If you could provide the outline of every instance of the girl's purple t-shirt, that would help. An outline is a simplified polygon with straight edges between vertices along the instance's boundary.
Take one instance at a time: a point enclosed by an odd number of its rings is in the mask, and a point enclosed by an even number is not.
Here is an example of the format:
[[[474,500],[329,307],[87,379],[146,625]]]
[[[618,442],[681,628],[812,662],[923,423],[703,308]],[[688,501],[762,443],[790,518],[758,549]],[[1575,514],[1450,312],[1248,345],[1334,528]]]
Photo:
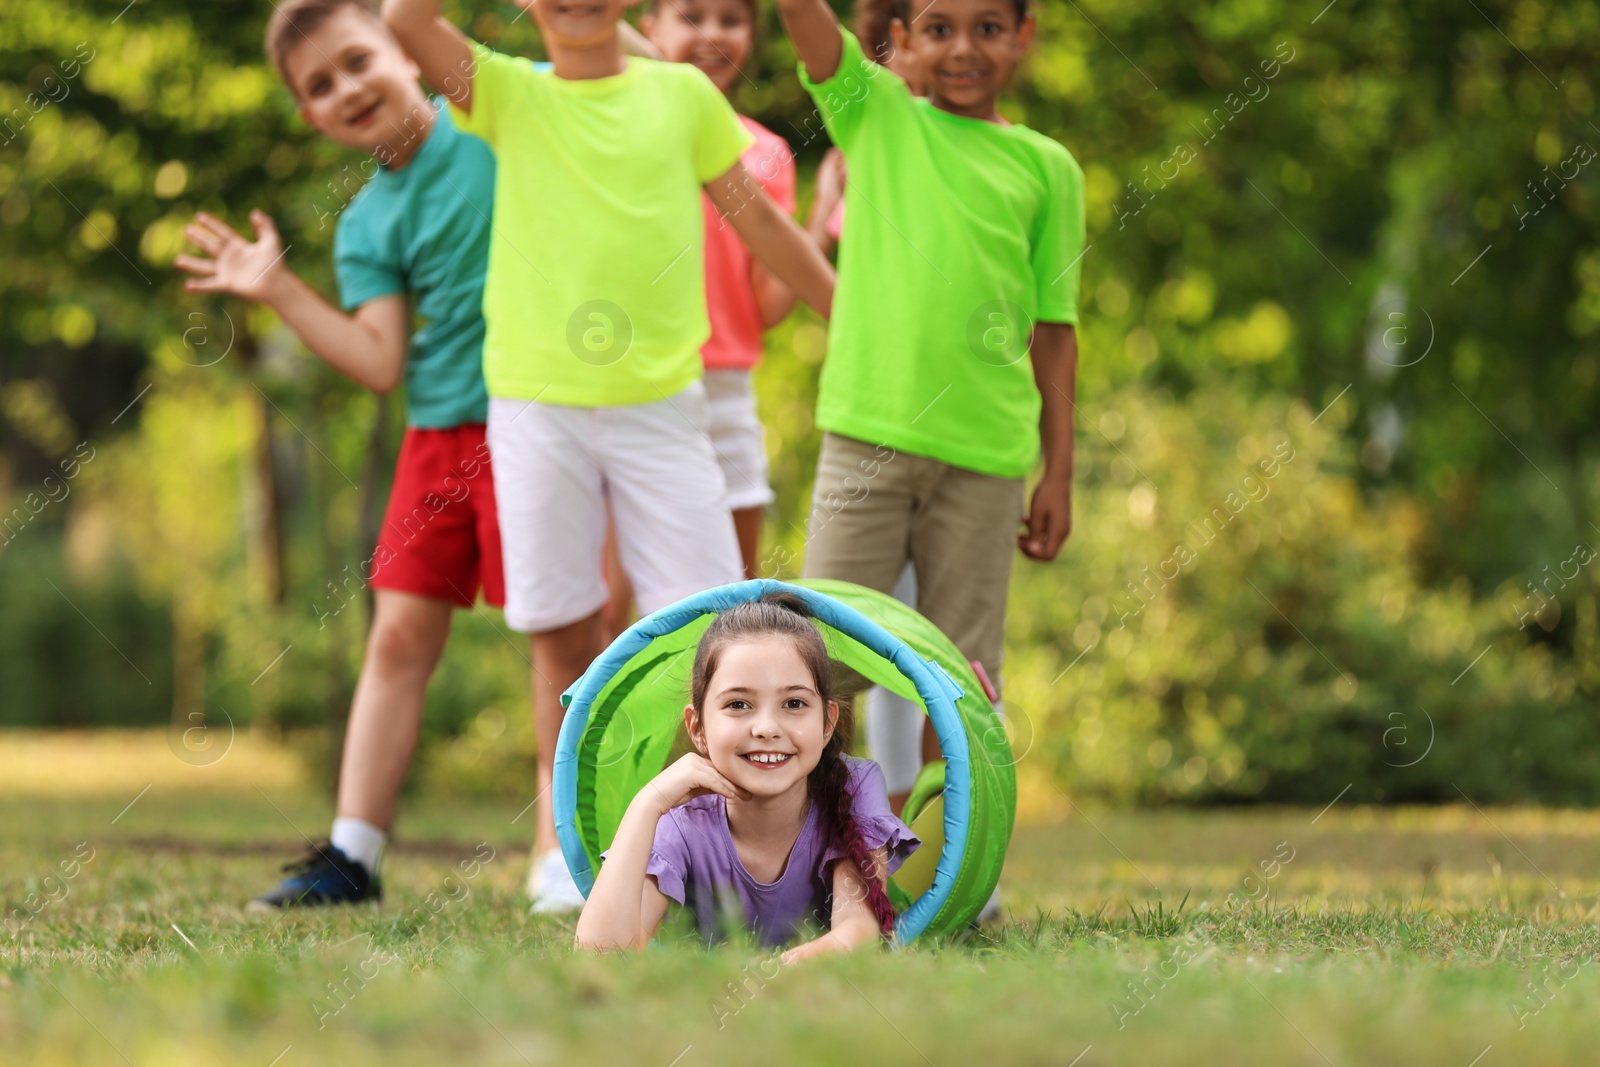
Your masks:
[[[825,830],[816,807],[812,805],[780,878],[771,884],[757,881],[740,862],[728,827],[725,797],[713,794],[699,797],[669,811],[659,822],[647,868],[664,895],[692,910],[702,935],[713,941],[737,924],[745,923],[765,946],[785,945],[802,933],[811,938],[830,928],[833,862],[848,855],[845,849],[827,846]],[[868,851],[886,846],[889,872],[894,872],[921,843],[890,809],[883,775],[875,761],[845,756],[854,817]]]

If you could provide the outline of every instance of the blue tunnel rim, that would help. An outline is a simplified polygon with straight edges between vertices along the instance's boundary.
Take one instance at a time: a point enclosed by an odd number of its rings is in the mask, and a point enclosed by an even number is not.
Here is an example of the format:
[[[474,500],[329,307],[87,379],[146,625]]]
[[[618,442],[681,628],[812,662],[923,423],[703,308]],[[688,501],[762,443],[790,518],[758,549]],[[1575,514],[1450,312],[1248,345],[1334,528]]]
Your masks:
[[[913,684],[932,723],[946,763],[944,817],[945,840],[931,887],[897,918],[895,944],[908,944],[922,934],[950,899],[965,855],[974,795],[970,744],[956,702],[965,694],[943,669],[923,659],[911,646],[858,610],[818,590],[771,579],[754,579],[706,590],[683,599],[635,622],[612,642],[563,696],[567,708],[558,737],[552,786],[555,822],[561,850],[574,880],[587,898],[595,877],[576,822],[578,753],[592,704],[612,678],[655,639],[673,633],[699,618],[778,592],[790,593],[804,601],[816,619],[852,638],[887,661]]]

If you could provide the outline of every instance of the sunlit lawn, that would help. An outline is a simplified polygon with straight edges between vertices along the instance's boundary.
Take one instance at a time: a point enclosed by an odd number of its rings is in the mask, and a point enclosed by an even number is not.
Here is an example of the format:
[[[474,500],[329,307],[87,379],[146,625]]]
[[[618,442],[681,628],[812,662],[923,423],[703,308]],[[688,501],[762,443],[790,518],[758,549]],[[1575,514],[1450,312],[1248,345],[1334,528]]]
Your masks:
[[[523,801],[496,804],[411,798],[385,870],[387,898],[382,907],[250,922],[239,910],[328,819],[327,801],[272,750],[244,743],[214,768],[177,767],[158,736],[94,749],[74,738],[24,747],[0,734],[0,894],[8,920],[0,944],[0,1063],[456,1064],[644,1063],[1098,1064],[1595,1064],[1600,1029],[1594,962],[1599,951],[1600,815],[1471,808],[1103,812],[1092,809],[1018,830],[1005,876],[1006,923],[956,941],[783,968],[751,948],[655,950],[641,957],[594,959],[570,954],[571,921],[531,918],[519,893],[531,830]]]

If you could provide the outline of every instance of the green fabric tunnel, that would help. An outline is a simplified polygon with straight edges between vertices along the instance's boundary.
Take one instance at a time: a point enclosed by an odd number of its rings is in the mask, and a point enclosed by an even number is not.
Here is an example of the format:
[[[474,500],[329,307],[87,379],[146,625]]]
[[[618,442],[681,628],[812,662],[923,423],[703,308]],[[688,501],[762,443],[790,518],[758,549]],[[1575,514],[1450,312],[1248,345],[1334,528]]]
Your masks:
[[[998,882],[1014,820],[1016,799],[1015,760],[1001,721],[971,667],[947,637],[914,610],[881,593],[840,581],[808,580],[794,584],[758,579],[704,591],[644,618],[619,636],[562,698],[568,708],[559,737],[554,772],[554,809],[562,851],[578,886],[588,894],[600,856],[611,841],[629,802],[683,747],[682,711],[687,700],[695,647],[716,613],[780,590],[804,599],[820,628],[835,669],[835,686],[844,694],[876,683],[922,705],[931,718],[945,760],[926,768],[906,812],[928,849],[942,845],[936,865],[908,863],[891,883],[890,893],[902,910],[896,925],[896,943],[959,930],[976,918]],[[943,792],[933,788],[942,774]]]

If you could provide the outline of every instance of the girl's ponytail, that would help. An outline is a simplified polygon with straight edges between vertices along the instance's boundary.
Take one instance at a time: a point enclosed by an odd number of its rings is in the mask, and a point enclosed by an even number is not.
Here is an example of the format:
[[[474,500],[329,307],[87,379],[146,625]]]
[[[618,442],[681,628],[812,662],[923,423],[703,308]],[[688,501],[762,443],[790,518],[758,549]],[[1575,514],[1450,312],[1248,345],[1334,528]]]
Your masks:
[[[808,783],[812,801],[827,821],[829,844],[845,851],[849,860],[855,863],[867,887],[867,901],[884,937],[893,939],[895,914],[884,885],[883,872],[878,870],[861,834],[853,814],[854,796],[849,783],[849,769],[843,754],[844,729],[837,727]]]

